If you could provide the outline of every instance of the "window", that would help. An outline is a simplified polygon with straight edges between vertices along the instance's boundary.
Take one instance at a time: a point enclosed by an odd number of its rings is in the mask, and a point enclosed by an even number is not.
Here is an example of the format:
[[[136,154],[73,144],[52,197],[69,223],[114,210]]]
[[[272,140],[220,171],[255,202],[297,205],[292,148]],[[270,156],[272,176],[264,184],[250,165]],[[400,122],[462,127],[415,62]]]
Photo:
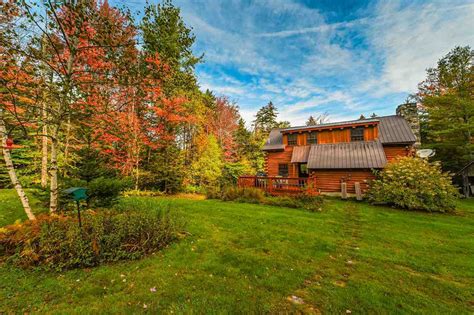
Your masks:
[[[293,145],[291,146],[297,145],[297,134],[289,134],[287,135],[288,139],[288,145]]]
[[[364,141],[364,127],[356,127],[351,129],[351,141]]]
[[[307,144],[316,144],[318,143],[317,136],[317,132],[313,131],[313,132],[308,133],[307,138]]]
[[[278,175],[282,177],[288,177],[289,173],[288,175],[288,164],[279,164],[278,167]]]

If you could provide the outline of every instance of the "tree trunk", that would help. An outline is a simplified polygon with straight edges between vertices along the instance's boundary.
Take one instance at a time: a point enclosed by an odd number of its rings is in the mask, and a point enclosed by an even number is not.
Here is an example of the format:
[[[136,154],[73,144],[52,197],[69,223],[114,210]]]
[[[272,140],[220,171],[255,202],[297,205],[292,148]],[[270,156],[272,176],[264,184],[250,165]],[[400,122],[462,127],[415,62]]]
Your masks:
[[[64,166],[66,167],[63,167],[62,174],[65,178],[66,175],[66,170],[69,165],[68,162],[69,148],[70,144],[71,130],[71,118],[69,114],[68,117],[66,131],[65,139],[64,154]]]
[[[48,128],[46,122],[48,117],[47,108],[47,101],[48,97],[45,88],[43,87],[42,121],[43,125],[42,130],[42,147],[41,170],[41,186],[43,189],[47,189],[48,179]],[[47,41],[46,37],[43,33],[41,46],[43,55],[45,56],[47,55],[46,50],[47,44],[46,39]],[[45,73],[43,74],[46,76],[49,74]]]
[[[41,186],[44,190],[47,186],[48,180],[48,138],[47,136],[48,132],[48,128],[44,121],[43,123],[45,124],[42,128],[42,152],[41,173]],[[43,118],[45,118],[46,112],[46,108],[45,110],[46,105],[43,105]]]
[[[53,127],[52,137],[51,142],[51,149],[50,156],[51,154],[50,167],[50,212],[52,213],[56,212],[58,208],[58,176],[57,153],[57,134],[58,132],[56,127]]]
[[[10,151],[7,148],[7,133],[5,123],[3,119],[3,111],[4,110],[0,109],[0,127],[1,145],[3,150],[3,154],[6,166],[12,183],[19,197],[25,212],[30,220],[34,220],[36,219],[30,207],[28,198],[27,197],[17,177],[11,157]]]

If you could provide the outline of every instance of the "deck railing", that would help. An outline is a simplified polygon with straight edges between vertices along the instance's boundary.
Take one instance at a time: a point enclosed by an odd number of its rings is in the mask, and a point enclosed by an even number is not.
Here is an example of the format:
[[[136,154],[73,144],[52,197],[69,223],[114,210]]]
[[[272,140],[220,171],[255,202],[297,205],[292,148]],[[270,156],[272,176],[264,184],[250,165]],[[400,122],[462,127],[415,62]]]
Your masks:
[[[238,187],[253,187],[261,189],[269,193],[274,195],[287,194],[296,194],[304,192],[312,193],[316,193],[316,179],[307,177],[303,178],[277,177],[255,176],[240,176],[238,180]]]

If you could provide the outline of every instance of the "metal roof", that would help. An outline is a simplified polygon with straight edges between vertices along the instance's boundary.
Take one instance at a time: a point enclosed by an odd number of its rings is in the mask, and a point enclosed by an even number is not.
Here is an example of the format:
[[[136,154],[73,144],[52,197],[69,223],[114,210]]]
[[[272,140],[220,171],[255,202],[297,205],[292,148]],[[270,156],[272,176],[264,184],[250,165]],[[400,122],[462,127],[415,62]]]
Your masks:
[[[308,162],[308,169],[359,169],[382,168],[388,163],[381,143],[380,141],[362,141],[360,142],[355,142],[328,144],[312,145],[309,153]]]
[[[283,139],[282,134],[279,129],[272,129],[270,133],[268,138],[267,141],[263,147],[263,150],[267,151],[276,150],[282,150],[286,147],[283,144]]]
[[[286,147],[283,144],[283,137],[282,132],[293,131],[310,129],[321,126],[323,128],[334,126],[339,126],[350,125],[358,123],[374,123],[378,122],[378,129],[379,139],[382,144],[407,144],[416,142],[416,138],[409,124],[402,116],[393,115],[391,116],[384,116],[371,119],[364,119],[324,124],[313,126],[303,126],[280,129],[273,129],[270,133],[269,137],[263,148],[264,151],[275,150],[282,150]]]
[[[293,149],[291,161],[291,163],[307,163],[310,150],[311,145],[310,147],[309,145],[307,146],[295,146]]]
[[[416,142],[416,138],[410,126],[406,120],[400,116],[395,115],[389,116],[380,117],[379,130],[379,138],[381,142],[385,144],[396,143],[412,143]]]

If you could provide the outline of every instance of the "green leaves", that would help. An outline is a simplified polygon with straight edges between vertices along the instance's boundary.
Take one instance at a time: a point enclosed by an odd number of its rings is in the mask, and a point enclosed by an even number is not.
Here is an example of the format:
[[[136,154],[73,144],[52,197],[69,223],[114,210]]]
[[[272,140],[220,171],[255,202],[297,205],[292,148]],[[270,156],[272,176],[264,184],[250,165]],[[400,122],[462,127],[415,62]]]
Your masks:
[[[372,182],[368,197],[372,203],[390,204],[402,208],[410,210],[423,210],[431,212],[448,212],[455,210],[455,203],[459,194],[451,182],[451,178],[448,173],[443,173],[439,163],[435,163],[431,164],[427,161],[419,158],[403,157],[390,164],[382,171],[378,174],[378,178]]]
[[[422,124],[423,143],[430,147],[436,148],[437,152],[435,159],[442,161],[445,170],[457,171],[468,162],[474,159],[474,55],[474,50],[467,46],[465,47],[457,47],[440,60],[436,68],[427,69],[427,79],[419,85],[418,97],[425,112],[424,120]]]

